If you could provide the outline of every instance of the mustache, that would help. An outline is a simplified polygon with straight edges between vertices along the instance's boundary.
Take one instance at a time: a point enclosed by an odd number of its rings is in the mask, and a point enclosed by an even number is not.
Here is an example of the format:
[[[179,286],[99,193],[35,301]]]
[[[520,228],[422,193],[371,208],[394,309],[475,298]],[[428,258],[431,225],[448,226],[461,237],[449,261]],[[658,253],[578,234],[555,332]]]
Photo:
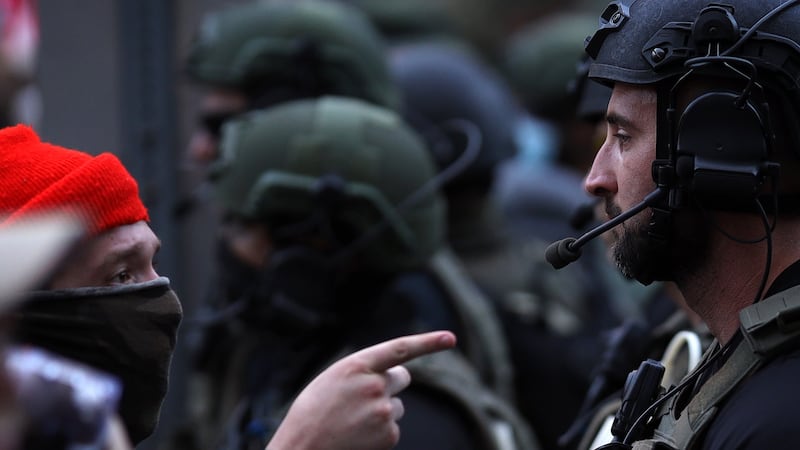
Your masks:
[[[613,219],[621,214],[622,214],[622,209],[617,205],[608,197],[605,201],[604,209],[608,219],[609,220]]]

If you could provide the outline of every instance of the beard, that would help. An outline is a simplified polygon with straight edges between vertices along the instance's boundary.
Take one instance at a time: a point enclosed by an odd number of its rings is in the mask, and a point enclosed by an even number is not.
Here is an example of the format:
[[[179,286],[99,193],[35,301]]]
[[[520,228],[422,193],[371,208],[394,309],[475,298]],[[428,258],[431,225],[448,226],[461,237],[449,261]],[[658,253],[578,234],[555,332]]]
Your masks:
[[[703,219],[700,211],[673,211],[665,215],[657,216],[649,209],[650,214],[643,213],[633,217],[612,231],[614,237],[612,245],[612,253],[615,264],[625,277],[636,280],[647,286],[654,281],[679,281],[697,271],[706,258],[710,240],[711,229],[708,221]],[[622,213],[621,208],[607,199],[605,208],[609,218],[615,217]],[[667,229],[666,236],[657,237],[652,233],[656,229]],[[660,221],[668,221],[668,223],[657,223]]]

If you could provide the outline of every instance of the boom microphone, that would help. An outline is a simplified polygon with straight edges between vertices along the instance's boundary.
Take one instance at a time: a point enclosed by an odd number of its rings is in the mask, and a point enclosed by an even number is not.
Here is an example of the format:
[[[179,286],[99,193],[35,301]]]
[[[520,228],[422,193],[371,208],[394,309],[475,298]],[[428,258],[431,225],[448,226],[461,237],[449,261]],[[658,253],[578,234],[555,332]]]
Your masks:
[[[669,190],[665,188],[658,188],[649,194],[639,203],[630,209],[610,220],[594,228],[578,238],[569,237],[555,242],[549,245],[545,252],[545,259],[556,269],[560,269],[573,262],[581,256],[581,248],[588,242],[625,221],[659,201]]]

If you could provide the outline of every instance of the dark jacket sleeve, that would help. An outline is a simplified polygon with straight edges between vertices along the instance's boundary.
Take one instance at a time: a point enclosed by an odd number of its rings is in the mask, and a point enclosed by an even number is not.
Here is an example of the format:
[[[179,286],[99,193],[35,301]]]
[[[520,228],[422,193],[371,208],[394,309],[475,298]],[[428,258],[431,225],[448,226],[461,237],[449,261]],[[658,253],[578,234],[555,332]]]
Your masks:
[[[474,423],[451,401],[446,398],[426,389],[416,388],[412,386],[399,394],[404,406],[405,414],[399,422],[400,428],[400,440],[395,449],[400,450],[486,450],[486,446],[477,430],[478,425]]]

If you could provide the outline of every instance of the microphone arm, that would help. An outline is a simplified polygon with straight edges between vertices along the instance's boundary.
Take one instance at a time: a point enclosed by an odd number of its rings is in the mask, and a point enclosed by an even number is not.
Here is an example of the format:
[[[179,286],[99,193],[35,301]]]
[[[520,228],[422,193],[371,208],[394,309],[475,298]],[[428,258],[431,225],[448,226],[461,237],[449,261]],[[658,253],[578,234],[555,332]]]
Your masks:
[[[573,262],[581,256],[581,249],[585,244],[651,206],[661,199],[668,191],[668,189],[659,187],[647,195],[642,201],[623,213],[608,221],[592,229],[578,238],[570,237],[555,242],[549,245],[545,252],[545,259],[556,269],[560,269]]]

